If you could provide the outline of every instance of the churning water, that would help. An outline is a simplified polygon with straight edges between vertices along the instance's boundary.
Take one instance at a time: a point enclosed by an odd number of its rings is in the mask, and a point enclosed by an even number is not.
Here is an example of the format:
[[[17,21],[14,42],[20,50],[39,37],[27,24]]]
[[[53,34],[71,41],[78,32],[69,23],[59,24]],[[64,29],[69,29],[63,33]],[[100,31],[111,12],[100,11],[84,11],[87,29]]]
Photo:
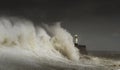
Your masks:
[[[57,23],[53,25],[50,25],[44,24],[40,26],[35,26],[34,27],[33,22],[23,19],[17,18],[13,17],[15,18],[8,17],[10,18],[2,17],[0,19],[0,70],[115,70],[119,69],[119,66],[120,62],[106,59],[101,59],[96,57],[88,56],[84,56],[80,54],[79,55],[78,49],[74,47],[73,39],[70,33],[60,26],[60,23]]]

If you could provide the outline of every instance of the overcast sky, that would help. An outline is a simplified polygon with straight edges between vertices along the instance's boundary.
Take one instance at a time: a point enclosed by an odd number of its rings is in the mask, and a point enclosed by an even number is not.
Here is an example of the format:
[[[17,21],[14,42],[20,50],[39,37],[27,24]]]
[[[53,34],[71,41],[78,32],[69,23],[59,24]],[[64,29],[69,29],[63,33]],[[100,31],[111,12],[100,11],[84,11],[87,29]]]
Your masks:
[[[13,16],[18,16],[27,18],[32,20],[36,22],[37,25],[37,22],[47,22],[51,23],[59,21],[62,22],[62,26],[66,28],[70,33],[75,34],[79,34],[80,44],[84,44],[86,45],[88,50],[107,50],[116,51],[120,51],[120,13],[120,9],[119,2],[118,2],[114,0],[12,0],[6,1],[8,0],[4,0],[0,2],[0,15],[2,16],[6,15]]]

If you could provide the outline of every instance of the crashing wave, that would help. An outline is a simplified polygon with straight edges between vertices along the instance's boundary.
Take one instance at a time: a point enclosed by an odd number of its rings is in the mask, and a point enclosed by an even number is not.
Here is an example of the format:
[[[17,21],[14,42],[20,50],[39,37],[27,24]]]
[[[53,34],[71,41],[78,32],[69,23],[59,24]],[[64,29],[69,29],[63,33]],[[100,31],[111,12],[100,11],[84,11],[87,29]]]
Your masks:
[[[109,65],[115,64],[119,65],[120,64],[119,62],[110,60],[102,59],[95,57],[87,56],[80,55],[78,49],[74,47],[73,39],[71,35],[68,31],[61,27],[60,23],[59,23],[52,25],[43,24],[42,26],[34,26],[34,23],[25,19],[22,19],[14,17],[1,17],[0,20],[0,70],[41,70],[82,70],[103,70],[116,69],[120,67],[118,66],[114,67]]]

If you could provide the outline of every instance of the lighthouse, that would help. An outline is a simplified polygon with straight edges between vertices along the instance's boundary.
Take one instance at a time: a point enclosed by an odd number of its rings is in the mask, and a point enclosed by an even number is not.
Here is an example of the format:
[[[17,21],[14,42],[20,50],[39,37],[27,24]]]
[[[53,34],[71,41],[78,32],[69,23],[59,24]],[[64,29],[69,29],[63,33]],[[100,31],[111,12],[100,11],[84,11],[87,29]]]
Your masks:
[[[74,36],[74,42],[75,48],[76,46],[79,50],[80,54],[87,55],[88,54],[86,49],[86,45],[83,45],[79,44],[79,37],[76,33]]]
[[[74,41],[75,45],[78,45],[78,35],[76,33],[74,36]]]

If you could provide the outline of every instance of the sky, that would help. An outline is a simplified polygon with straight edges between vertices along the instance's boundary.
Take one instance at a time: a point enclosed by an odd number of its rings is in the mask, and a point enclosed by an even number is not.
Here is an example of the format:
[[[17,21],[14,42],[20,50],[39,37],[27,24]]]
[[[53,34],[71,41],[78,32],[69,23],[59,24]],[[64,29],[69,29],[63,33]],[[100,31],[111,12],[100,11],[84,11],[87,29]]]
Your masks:
[[[0,3],[0,16],[17,16],[27,18],[35,22],[36,26],[37,25],[41,23],[44,22],[49,24],[57,22],[61,22],[63,27],[67,29],[72,35],[77,34],[79,35],[79,43],[82,44],[86,45],[88,50],[95,50],[114,51],[120,51],[120,13],[120,9],[119,2],[116,0],[77,0],[12,0],[6,1],[8,0],[2,0]],[[38,23],[39,21],[40,23]]]

